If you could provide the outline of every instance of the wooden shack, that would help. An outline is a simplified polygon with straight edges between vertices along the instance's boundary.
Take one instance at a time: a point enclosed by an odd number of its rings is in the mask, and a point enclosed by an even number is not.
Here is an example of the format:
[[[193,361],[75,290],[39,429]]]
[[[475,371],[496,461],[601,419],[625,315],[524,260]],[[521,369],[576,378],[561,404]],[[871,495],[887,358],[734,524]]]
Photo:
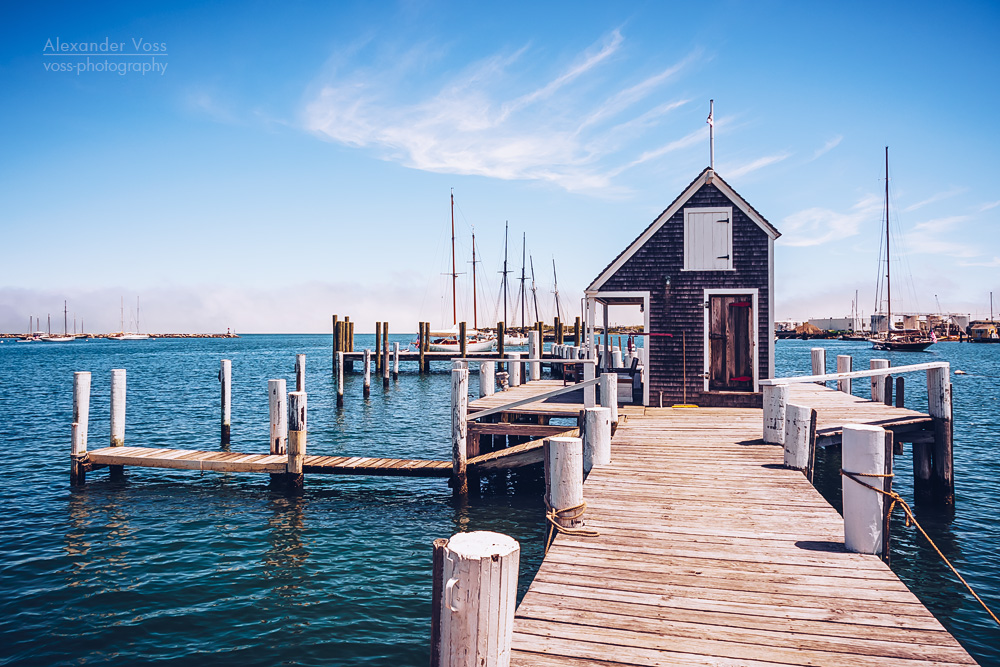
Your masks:
[[[644,315],[644,331],[648,362],[643,373],[643,404],[667,406],[684,402],[701,406],[748,407],[760,404],[759,380],[774,376],[774,320],[772,300],[774,289],[774,240],[781,234],[711,168],[706,168],[631,244],[614,259],[586,289],[589,326],[594,327],[602,307],[606,323],[608,305],[638,304]]]

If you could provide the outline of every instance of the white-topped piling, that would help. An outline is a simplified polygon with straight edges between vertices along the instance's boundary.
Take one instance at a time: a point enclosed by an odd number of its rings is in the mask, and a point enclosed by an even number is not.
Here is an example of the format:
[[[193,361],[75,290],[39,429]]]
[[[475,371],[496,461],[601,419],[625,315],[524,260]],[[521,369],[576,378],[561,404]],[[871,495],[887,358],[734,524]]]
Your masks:
[[[784,444],[786,411],[788,401],[789,389],[787,385],[764,385],[762,389],[763,417],[763,441],[768,444]]]
[[[530,359],[540,359],[542,352],[540,332],[536,329],[529,332],[529,350],[528,354]],[[541,363],[538,361],[531,361],[527,363],[528,369],[528,380],[533,382],[541,379]]]
[[[555,522],[564,527],[575,527],[581,525],[582,521],[577,515],[581,513],[578,509],[583,503],[583,446],[581,438],[567,437],[551,437],[544,440],[543,451],[545,486],[545,502],[548,509],[556,512]]]
[[[871,389],[871,400],[883,404],[885,395],[884,375],[875,375],[870,377]],[[886,359],[870,359],[870,369],[886,369],[890,367],[890,362]]]
[[[589,385],[583,389],[584,395],[584,408],[596,407],[596,389],[595,385]],[[587,381],[595,379],[596,367],[593,362],[586,362],[582,364],[583,366],[583,380]]]
[[[367,399],[370,395],[371,387],[371,350],[367,348],[363,351],[363,397]]]
[[[787,404],[785,412],[784,441],[784,465],[790,468],[806,471],[807,477],[811,477],[810,471],[815,437],[816,421],[816,412],[813,408],[791,404]]]
[[[453,491],[453,495],[463,497],[468,494],[468,485],[466,469],[467,459],[468,374],[468,368],[453,368],[451,372],[451,435],[453,468],[451,483]]]
[[[811,348],[812,375],[826,375],[826,352],[825,348]],[[815,384],[825,385],[825,382],[819,381]]]
[[[585,408],[584,415],[584,426],[582,435],[583,447],[583,470],[586,475],[596,466],[606,465],[611,462],[611,410],[604,407]]]
[[[518,360],[522,357],[520,352],[508,352],[505,356],[513,361],[508,363],[508,383],[510,387],[516,387],[522,385],[522,370],[523,364]]]
[[[297,354],[295,364],[296,386],[296,391],[302,392],[305,391],[305,380],[306,358],[306,354]]]
[[[296,491],[301,490],[303,486],[303,462],[306,454],[307,438],[307,394],[303,392],[289,392],[288,397],[288,428],[287,449],[286,482],[289,490]]]
[[[495,376],[496,362],[490,361],[485,361],[480,363],[479,370],[479,396],[482,397],[492,396],[495,392]]]
[[[618,389],[618,378],[617,373],[602,373],[600,382],[601,390],[601,398],[600,402],[601,406],[609,409],[611,422],[615,426],[619,420],[617,391]]]
[[[220,364],[219,379],[221,386],[221,442],[224,446],[230,443],[231,431],[231,360],[223,359]]]
[[[74,372],[73,391],[73,419],[71,429],[71,485],[82,485],[85,481],[85,474],[84,464],[87,459],[87,439],[89,424],[89,405],[91,381],[91,372]]]
[[[844,520],[845,548],[849,551],[868,554],[882,554],[884,525],[883,516],[883,495],[860,484],[846,475],[842,475],[843,514]],[[862,482],[877,488],[882,488],[885,468],[885,429],[870,425],[849,424],[843,426],[842,447],[842,465],[845,472],[855,473]]]
[[[852,372],[852,365],[853,361],[851,355],[837,355],[837,373],[848,373]],[[837,389],[842,392],[849,394],[852,394],[852,382],[850,378],[837,380]]]

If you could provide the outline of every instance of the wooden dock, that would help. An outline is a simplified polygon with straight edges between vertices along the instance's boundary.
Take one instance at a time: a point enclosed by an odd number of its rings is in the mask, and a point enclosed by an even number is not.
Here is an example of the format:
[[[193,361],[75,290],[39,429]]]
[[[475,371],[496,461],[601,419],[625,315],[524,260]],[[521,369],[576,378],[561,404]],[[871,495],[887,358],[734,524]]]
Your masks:
[[[586,526],[601,533],[597,537],[557,536],[515,615],[512,665],[539,667],[597,665],[783,665],[918,666],[976,664],[971,657],[878,557],[845,552],[842,518],[798,471],[784,469],[782,447],[761,444],[761,409],[631,409],[613,438],[612,464],[593,469],[584,486]],[[833,391],[825,408],[830,428],[836,425],[835,401],[851,407],[848,394]],[[845,408],[838,425],[861,415]]]

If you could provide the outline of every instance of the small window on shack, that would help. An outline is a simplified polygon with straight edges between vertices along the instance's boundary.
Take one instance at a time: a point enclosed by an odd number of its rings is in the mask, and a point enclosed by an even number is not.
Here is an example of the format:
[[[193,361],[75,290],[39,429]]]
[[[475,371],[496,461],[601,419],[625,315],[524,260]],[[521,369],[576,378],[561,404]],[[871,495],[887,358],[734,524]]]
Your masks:
[[[718,207],[716,208],[686,208],[684,212],[684,271],[733,270],[732,225],[732,207]]]

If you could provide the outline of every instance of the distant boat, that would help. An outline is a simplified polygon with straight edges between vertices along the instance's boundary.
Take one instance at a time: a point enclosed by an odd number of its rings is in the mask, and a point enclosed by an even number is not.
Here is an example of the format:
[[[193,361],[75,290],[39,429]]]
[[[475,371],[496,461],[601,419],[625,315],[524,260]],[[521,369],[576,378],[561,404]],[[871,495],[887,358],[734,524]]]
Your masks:
[[[139,301],[137,296],[136,321],[136,332],[124,332],[124,303],[122,297],[121,312],[121,332],[107,336],[108,339],[121,341],[128,340],[145,340],[151,337],[147,334],[139,333]]]
[[[890,242],[889,231],[888,146],[885,150],[885,225],[886,268],[885,281],[886,291],[886,311],[885,316],[886,330],[874,333],[869,339],[874,349],[890,351],[922,351],[937,341],[933,331],[928,334],[919,330],[894,330],[892,325],[891,308],[891,279],[889,246]]]
[[[976,343],[989,343],[1000,344],[1000,333],[998,333],[998,328],[993,318],[993,293],[990,291],[990,317],[989,321],[974,321],[969,328],[969,341]]]
[[[53,335],[50,333],[40,338],[41,342],[60,343],[71,342],[75,340],[75,336],[69,335],[68,332],[68,313],[67,302],[64,301],[64,335]]]

